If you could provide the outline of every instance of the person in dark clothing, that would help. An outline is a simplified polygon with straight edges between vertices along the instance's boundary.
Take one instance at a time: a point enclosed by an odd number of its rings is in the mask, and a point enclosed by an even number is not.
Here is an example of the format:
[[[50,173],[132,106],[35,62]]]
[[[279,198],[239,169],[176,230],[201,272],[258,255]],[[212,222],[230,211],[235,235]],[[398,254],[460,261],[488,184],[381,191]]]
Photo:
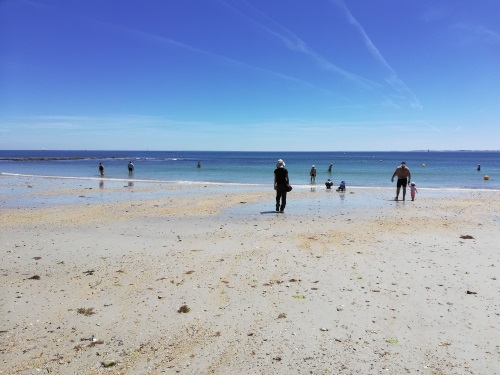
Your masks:
[[[98,168],[101,176],[104,176],[104,167],[100,161],[99,166]]]
[[[276,211],[283,212],[286,206],[287,186],[289,183],[288,172],[285,168],[285,164],[283,160],[279,159],[276,165],[276,168],[274,172],[274,188],[276,191]]]
[[[317,172],[316,167],[315,169],[315,165],[312,165],[312,167],[310,171],[310,178],[311,184],[315,183],[315,179]]]
[[[400,190],[402,186],[403,190],[403,201],[405,200],[406,190],[406,186],[411,184],[411,173],[405,162],[403,161],[399,167],[397,167],[393,175],[391,180],[392,182],[394,181],[394,177],[398,176],[397,187],[397,193],[394,201],[398,201]]]

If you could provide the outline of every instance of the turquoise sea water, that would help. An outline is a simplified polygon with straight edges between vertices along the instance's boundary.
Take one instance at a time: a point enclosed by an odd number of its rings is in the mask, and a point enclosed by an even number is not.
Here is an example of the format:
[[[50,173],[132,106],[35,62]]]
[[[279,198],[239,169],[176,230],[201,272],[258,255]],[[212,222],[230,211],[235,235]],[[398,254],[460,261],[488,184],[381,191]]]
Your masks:
[[[276,161],[280,158],[285,161],[292,185],[309,185],[309,171],[313,163],[317,169],[316,185],[321,185],[330,177],[336,186],[343,179],[348,186],[369,187],[392,187],[391,176],[401,161],[405,161],[412,172],[412,179],[421,188],[500,189],[500,151],[442,151],[382,152],[219,152],[197,151],[54,151],[46,150],[25,151],[0,151],[0,172],[3,176],[20,175],[52,176],[56,177],[99,178],[98,165],[101,161],[105,167],[105,179],[122,179],[132,181],[149,180],[190,183],[195,182],[238,184],[272,185]],[[135,168],[133,175],[129,176],[127,166],[129,160],[133,161]],[[326,172],[330,163],[334,164],[331,173]],[[481,171],[477,171],[477,164],[481,164]],[[202,168],[196,168],[199,160]],[[484,178],[485,174],[489,176],[488,182]]]

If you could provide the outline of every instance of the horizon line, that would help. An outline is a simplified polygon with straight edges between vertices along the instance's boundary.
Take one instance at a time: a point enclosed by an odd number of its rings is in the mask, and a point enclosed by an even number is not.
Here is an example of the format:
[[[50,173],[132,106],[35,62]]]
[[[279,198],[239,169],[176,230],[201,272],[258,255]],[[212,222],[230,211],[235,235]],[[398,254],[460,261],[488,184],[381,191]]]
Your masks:
[[[120,152],[124,151],[129,152],[268,152],[266,153],[273,152],[279,153],[280,152],[312,153],[316,152],[318,153],[333,152],[407,152],[500,152],[500,149],[496,150],[492,149],[426,149],[404,150],[335,150],[337,151],[329,150],[212,150],[190,149],[153,150],[145,149],[147,150],[127,149],[46,149],[0,149],[0,152],[11,151],[40,151],[44,152],[51,151],[90,151],[94,152],[99,151],[112,152],[110,151]]]

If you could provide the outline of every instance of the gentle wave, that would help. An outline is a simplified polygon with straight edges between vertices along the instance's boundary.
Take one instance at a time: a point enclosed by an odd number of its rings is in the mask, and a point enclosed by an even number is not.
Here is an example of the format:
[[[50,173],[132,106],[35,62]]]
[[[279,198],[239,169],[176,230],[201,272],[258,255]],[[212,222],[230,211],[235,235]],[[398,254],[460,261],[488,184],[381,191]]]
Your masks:
[[[50,179],[73,180],[105,181],[122,182],[133,182],[156,183],[182,184],[187,185],[206,185],[219,186],[217,185],[226,186],[266,186],[266,184],[239,183],[229,182],[221,182],[199,181],[177,180],[142,179],[126,178],[93,177],[83,176],[67,176],[45,175],[23,174],[0,172],[0,175],[4,176],[13,177],[38,178]]]
[[[187,185],[197,186],[200,185],[236,187],[238,186],[265,187],[272,187],[272,184],[247,183],[233,182],[194,181],[186,180],[172,180],[150,179],[120,178],[77,176],[38,175],[32,174],[24,174],[0,172],[0,176],[27,178],[42,178],[47,179],[70,180],[124,182],[151,183]],[[469,192],[498,192],[500,189],[469,188],[453,187],[443,187],[439,188],[425,187],[417,188],[422,191],[433,191],[438,192],[442,191]],[[394,186],[383,187],[369,186],[347,186],[346,193],[355,190],[376,190],[385,191],[394,189]],[[315,189],[327,190],[322,184],[312,185],[308,184],[292,184],[294,189],[306,190]],[[336,191],[336,185],[330,191]]]
[[[0,158],[0,161],[25,162],[34,162],[57,161],[79,161],[98,160],[102,161],[111,160],[129,160],[138,161],[142,160],[153,161],[191,161],[195,159],[177,158],[162,158],[140,157],[107,156],[103,157],[96,156],[94,157],[16,157],[8,158],[4,157]]]

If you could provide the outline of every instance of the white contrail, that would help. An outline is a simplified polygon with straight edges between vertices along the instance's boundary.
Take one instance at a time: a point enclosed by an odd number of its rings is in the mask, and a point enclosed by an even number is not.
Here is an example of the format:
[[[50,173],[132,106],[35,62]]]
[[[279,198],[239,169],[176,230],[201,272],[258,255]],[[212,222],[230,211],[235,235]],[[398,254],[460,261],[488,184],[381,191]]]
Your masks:
[[[276,31],[260,22],[223,0],[218,1],[231,9],[255,25],[255,26],[280,40],[289,50],[307,55],[317,63],[324,69],[335,73],[363,88],[372,89],[380,86],[379,84],[370,80],[343,69],[328,60],[320,54],[310,48],[307,43],[298,37],[292,32],[243,0],[241,1],[244,3],[255,12],[263,17],[277,28],[279,28],[281,32]]]
[[[357,31],[361,35],[368,50],[375,59],[387,70],[388,74],[386,81],[397,91],[401,93],[410,100],[410,105],[414,108],[423,108],[417,98],[407,85],[400,79],[394,69],[389,64],[371,40],[360,23],[356,20],[342,0],[331,0],[332,2],[343,10],[346,16],[348,21]]]

